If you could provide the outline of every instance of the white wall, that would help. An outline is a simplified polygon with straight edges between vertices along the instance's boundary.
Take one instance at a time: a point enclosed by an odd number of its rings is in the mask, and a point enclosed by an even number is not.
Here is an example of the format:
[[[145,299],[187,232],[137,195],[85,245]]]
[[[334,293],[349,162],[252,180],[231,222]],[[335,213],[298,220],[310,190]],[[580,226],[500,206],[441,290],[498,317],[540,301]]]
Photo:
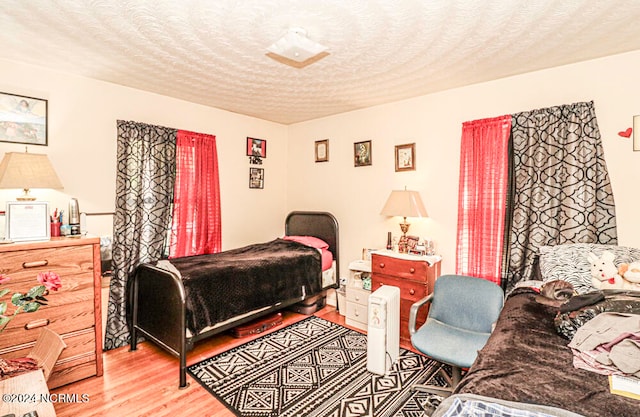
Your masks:
[[[223,216],[223,247],[227,249],[253,242],[265,241],[282,233],[284,217],[289,210],[326,210],[334,213],[340,222],[342,275],[346,276],[348,261],[359,258],[362,247],[379,248],[385,245],[388,230],[399,235],[398,218],[388,219],[378,214],[390,191],[405,187],[420,191],[431,218],[412,220],[410,233],[434,239],[443,258],[443,272],[454,271],[460,133],[462,122],[580,101],[594,100],[616,201],[620,244],[640,247],[640,224],[635,217],[640,200],[636,191],[640,178],[640,152],[632,152],[631,139],[620,138],[616,133],[632,126],[632,116],[640,113],[640,87],[637,81],[637,70],[640,66],[640,51],[513,77],[292,125],[286,126],[107,83],[7,61],[0,60],[0,91],[49,99],[49,147],[31,146],[29,151],[48,154],[65,187],[62,191],[33,190],[38,199],[51,201],[54,207],[66,208],[69,197],[78,197],[82,212],[114,211],[116,159],[116,120],[124,119],[213,134],[217,136]],[[248,187],[249,164],[244,149],[246,135],[268,140],[268,155],[262,166],[265,170],[265,189],[252,191]],[[416,146],[416,171],[394,173],[394,145],[414,142]],[[353,163],[353,142],[373,140],[373,166],[354,168]],[[97,236],[112,234],[111,217],[89,217],[89,231]],[[314,141],[328,138],[330,142],[330,162],[314,163]],[[23,145],[0,143],[0,153],[25,150]],[[1,190],[0,207],[19,192],[15,190]]]
[[[455,268],[458,178],[461,129],[462,122],[582,101],[594,101],[616,203],[619,244],[640,247],[640,223],[637,218],[640,154],[632,151],[632,139],[621,138],[617,133],[632,126],[632,116],[640,113],[640,87],[637,70],[640,66],[640,51],[517,76],[297,124],[290,126],[289,175],[289,190],[306,190],[288,193],[288,207],[332,211],[340,222],[341,242],[342,276],[346,276],[348,261],[360,258],[362,248],[381,248],[385,246],[387,231],[399,236],[399,218],[387,218],[379,214],[390,191],[404,188],[420,191],[430,217],[426,219],[413,219],[410,234],[433,238],[443,259],[443,273],[452,273]],[[395,173],[394,145],[416,142],[416,171]],[[353,142],[372,140],[372,166],[353,167]],[[314,140],[329,139],[330,162],[314,163]]]
[[[265,241],[283,233],[283,224],[286,213],[287,126],[91,79],[74,76],[36,67],[0,60],[0,92],[43,98],[48,100],[49,146],[29,146],[29,153],[47,153],[65,188],[61,191],[31,190],[39,200],[50,201],[51,205],[67,211],[70,196],[78,198],[81,212],[114,212],[115,196],[117,119],[129,120],[216,135],[220,174],[223,232],[223,248],[227,249],[258,241]],[[261,167],[265,169],[265,189],[249,189],[249,163],[245,148],[247,136],[267,139],[267,156]],[[112,216],[89,216],[87,230],[94,235],[103,236],[112,234]],[[0,142],[0,154],[24,151],[24,145]],[[16,190],[0,190],[0,207],[21,193]]]

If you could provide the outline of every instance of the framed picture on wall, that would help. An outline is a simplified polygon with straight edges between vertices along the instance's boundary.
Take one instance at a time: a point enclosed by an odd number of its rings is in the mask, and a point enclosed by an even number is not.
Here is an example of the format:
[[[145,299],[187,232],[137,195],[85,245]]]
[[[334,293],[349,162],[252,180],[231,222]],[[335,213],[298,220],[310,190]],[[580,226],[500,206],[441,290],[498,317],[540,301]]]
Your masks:
[[[6,93],[0,93],[0,141],[7,142],[46,146],[48,143],[48,131],[47,124],[48,100]]]
[[[315,162],[327,162],[329,159],[329,139],[321,140],[315,142]]]
[[[397,172],[415,170],[415,142],[410,144],[406,144],[400,145],[395,146],[395,171]]]
[[[372,141],[363,141],[354,143],[354,167],[367,166],[372,165]]]
[[[267,141],[263,139],[259,139],[255,138],[247,137],[247,156],[252,156],[262,158],[266,158],[267,152]]]
[[[250,168],[249,183],[249,189],[264,189],[264,168]]]

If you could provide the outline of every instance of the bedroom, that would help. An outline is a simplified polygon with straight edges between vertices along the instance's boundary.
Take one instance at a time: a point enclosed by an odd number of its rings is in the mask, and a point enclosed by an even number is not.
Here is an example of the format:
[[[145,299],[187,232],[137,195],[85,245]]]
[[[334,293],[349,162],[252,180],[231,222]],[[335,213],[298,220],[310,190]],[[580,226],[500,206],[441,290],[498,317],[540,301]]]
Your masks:
[[[631,140],[617,134],[631,126],[633,115],[640,114],[640,86],[637,80],[637,69],[640,65],[640,51],[636,50],[490,81],[289,125],[264,120],[75,75],[50,68],[3,60],[0,69],[0,91],[47,98],[50,108],[49,146],[31,147],[30,152],[47,152],[65,188],[61,191],[38,191],[38,197],[60,208],[66,207],[71,196],[79,199],[81,210],[89,212],[112,212],[114,203],[116,119],[126,119],[214,134],[218,141],[222,203],[223,247],[228,249],[281,235],[283,219],[290,210],[319,209],[331,212],[339,219],[344,277],[348,261],[359,258],[362,248],[384,247],[387,231],[398,233],[397,219],[384,218],[379,213],[389,192],[405,186],[421,193],[430,217],[412,222],[411,231],[418,235],[433,238],[443,259],[443,273],[454,272],[458,166],[461,124],[465,121],[580,101],[594,100],[615,198],[619,243],[640,248],[640,224],[637,220],[639,171],[635,169],[640,153],[632,151]],[[265,187],[259,190],[248,188],[248,162],[245,152],[245,139],[248,135],[268,140],[268,155],[264,161]],[[394,145],[416,142],[417,171],[395,173],[393,163]],[[353,167],[353,142],[372,140],[374,162],[368,167]],[[111,218],[98,216],[88,219],[88,232],[99,236],[112,234]],[[314,140],[330,140],[329,162],[314,163]],[[0,143],[1,152],[23,151],[21,145]],[[12,200],[16,190],[1,190],[0,201]]]

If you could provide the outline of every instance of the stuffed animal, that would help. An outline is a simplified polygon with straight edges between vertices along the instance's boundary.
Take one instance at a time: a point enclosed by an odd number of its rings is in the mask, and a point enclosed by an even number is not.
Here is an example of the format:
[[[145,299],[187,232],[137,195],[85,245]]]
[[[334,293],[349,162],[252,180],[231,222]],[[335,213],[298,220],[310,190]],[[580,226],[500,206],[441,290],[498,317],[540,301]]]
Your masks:
[[[612,252],[604,251],[599,259],[594,253],[589,253],[587,257],[591,265],[592,285],[598,289],[621,289],[625,287],[625,284],[623,279],[614,263],[615,256]]]
[[[640,261],[636,261],[628,264],[626,263],[621,264],[618,268],[618,274],[623,277],[626,282],[625,287],[633,290],[640,291]]]

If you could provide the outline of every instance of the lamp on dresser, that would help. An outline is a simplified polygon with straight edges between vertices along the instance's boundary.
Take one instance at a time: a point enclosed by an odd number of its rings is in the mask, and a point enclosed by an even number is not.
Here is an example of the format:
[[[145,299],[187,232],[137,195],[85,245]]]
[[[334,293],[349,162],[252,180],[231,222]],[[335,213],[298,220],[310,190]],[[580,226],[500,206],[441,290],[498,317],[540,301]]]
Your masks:
[[[16,198],[19,201],[34,201],[36,198],[28,193],[31,188],[62,189],[63,187],[46,154],[39,154],[29,153],[25,151],[24,153],[18,152],[6,152],[3,159],[0,163],[0,189],[24,189],[24,194]]]
[[[403,222],[399,225],[403,234],[403,237],[406,241],[406,235],[409,229],[410,224],[407,221],[407,217],[428,217],[428,215],[419,193],[416,191],[407,190],[405,186],[405,190],[393,190],[389,196],[381,212],[382,215],[391,216],[399,216],[403,217]]]

